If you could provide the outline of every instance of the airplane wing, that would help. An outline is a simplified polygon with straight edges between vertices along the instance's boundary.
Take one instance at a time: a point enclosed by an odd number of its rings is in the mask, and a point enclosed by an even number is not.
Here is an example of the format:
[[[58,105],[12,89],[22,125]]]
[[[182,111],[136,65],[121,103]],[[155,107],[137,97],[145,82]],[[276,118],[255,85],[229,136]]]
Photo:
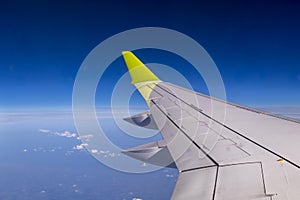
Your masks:
[[[162,81],[155,75],[140,61],[130,52],[123,52],[123,56],[132,78],[132,82],[137,88],[149,106],[148,119],[154,121],[164,140],[149,145],[145,145],[124,151],[128,155],[144,161],[156,160],[155,164],[166,166],[175,166],[180,173],[171,199],[234,200],[241,200],[254,199],[259,200],[300,199],[300,122],[295,120],[270,114],[217,99]],[[144,122],[147,117],[143,113],[140,117]],[[145,153],[141,156],[136,156],[141,152]],[[134,119],[139,119],[139,116],[134,116]]]

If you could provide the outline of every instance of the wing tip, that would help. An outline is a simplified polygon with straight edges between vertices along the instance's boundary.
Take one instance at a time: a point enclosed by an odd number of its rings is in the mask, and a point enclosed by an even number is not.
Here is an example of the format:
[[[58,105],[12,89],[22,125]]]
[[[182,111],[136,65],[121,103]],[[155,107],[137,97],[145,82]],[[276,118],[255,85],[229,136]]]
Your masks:
[[[125,61],[127,67],[130,73],[132,80],[132,82],[133,84],[141,82],[152,81],[159,81],[159,78],[144,65],[131,51],[122,51],[122,54]]]
[[[124,50],[126,51],[122,51],[122,54],[123,56],[129,53],[133,53],[130,51]]]

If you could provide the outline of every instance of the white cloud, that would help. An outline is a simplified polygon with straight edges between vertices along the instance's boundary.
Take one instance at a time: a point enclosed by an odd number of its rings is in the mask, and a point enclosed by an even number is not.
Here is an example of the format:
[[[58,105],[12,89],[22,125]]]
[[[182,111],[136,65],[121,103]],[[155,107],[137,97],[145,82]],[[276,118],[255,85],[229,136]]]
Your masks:
[[[173,178],[175,176],[171,174],[166,174],[166,177],[169,178]]]
[[[112,157],[120,156],[120,153],[111,152],[107,150],[106,151],[102,150],[100,150],[99,149],[98,154],[101,154],[105,157],[109,157],[114,158]]]
[[[78,137],[76,138],[80,140],[80,139],[86,141],[86,142],[90,140],[91,137],[92,139],[93,135],[92,134],[89,134],[85,135],[81,135]]]
[[[26,150],[26,151],[25,150],[25,148],[23,151],[25,152],[32,151],[33,152],[46,152],[50,153],[55,152],[62,149],[61,147],[45,148],[47,147],[36,147],[38,148],[29,149],[31,150],[27,149]]]
[[[63,131],[65,132],[56,132],[52,134],[62,137],[72,138],[77,137],[77,134],[76,133],[72,133],[68,131]]]
[[[79,150],[83,150],[89,145],[87,143],[83,143],[79,145],[76,145],[73,149]]]
[[[90,149],[91,153],[97,154],[98,152],[98,150],[96,149],[91,149],[91,151]]]
[[[100,150],[99,153],[102,154],[108,154],[109,152],[110,151],[106,151]]]
[[[70,150],[66,152],[65,155],[66,156],[68,156],[74,153],[75,152]]]
[[[90,153],[105,156],[103,157],[108,157],[113,158],[118,156],[122,156],[121,155],[120,153],[112,152],[111,152],[107,150],[100,150],[98,149],[88,148],[89,144],[87,143],[82,143],[73,147],[73,150],[79,150],[77,151],[85,150],[87,149]],[[68,154],[69,156],[69,153]]]
[[[45,129],[39,129],[39,132],[46,133],[50,133],[52,131]]]
[[[110,158],[111,157],[115,157],[117,154],[113,152],[114,153],[109,153]]]
[[[55,132],[50,130],[44,129],[39,129],[38,131],[42,133],[47,133],[58,136],[63,137],[71,138],[75,138],[77,137],[77,133],[73,133],[68,131],[60,132],[55,131]]]
[[[143,200],[141,198],[135,197],[133,198],[131,199],[133,200]]]
[[[94,154],[103,155],[101,156],[113,158],[122,155],[119,153],[111,152],[107,150],[90,149],[89,149],[90,152]],[[76,145],[78,146],[74,147],[74,149],[81,150],[81,146],[80,145]],[[88,144],[85,145],[84,143],[85,146],[84,147],[88,146]]]

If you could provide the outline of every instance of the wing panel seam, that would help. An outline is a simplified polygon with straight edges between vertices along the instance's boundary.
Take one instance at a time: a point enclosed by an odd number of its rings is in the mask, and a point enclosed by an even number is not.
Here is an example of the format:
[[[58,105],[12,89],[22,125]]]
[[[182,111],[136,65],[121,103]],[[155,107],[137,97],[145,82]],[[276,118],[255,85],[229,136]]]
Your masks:
[[[299,169],[300,169],[300,166],[289,160],[283,156],[282,156],[275,152],[265,147],[251,139],[244,135],[238,132],[224,124],[215,119],[204,113],[194,108],[189,104],[180,98],[173,94],[168,91],[162,87],[158,85],[155,85],[171,95],[178,99],[184,103],[200,113],[206,117],[212,120],[229,130],[233,132],[247,140],[263,149],[276,156],[283,159],[284,160],[295,167]]]
[[[207,153],[191,138],[173,121],[158,105],[152,100],[151,101],[160,111],[162,113],[166,116],[169,121],[170,119],[170,123],[171,121],[173,125],[175,125],[178,130],[180,130],[180,132],[182,132],[190,141],[204,153],[216,166],[219,166],[219,163],[217,162]]]

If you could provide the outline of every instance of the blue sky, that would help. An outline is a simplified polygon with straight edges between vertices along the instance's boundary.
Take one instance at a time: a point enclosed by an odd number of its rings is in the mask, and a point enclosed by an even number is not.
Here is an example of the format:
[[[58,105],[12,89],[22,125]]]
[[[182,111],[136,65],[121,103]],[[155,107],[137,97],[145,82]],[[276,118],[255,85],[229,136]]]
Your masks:
[[[95,1],[77,0],[69,1],[47,0],[41,1],[37,0],[19,1],[11,0],[0,2],[0,98],[0,144],[5,148],[0,153],[0,159],[8,161],[1,163],[0,196],[17,199],[32,198],[41,199],[45,194],[50,198],[81,199],[86,198],[95,199],[99,198],[118,199],[140,197],[144,199],[153,199],[153,191],[157,191],[158,199],[166,199],[172,194],[178,172],[164,169],[150,174],[132,175],[121,173],[99,164],[92,156],[85,151],[73,148],[82,143],[75,138],[58,137],[67,130],[72,134],[75,130],[71,111],[73,83],[80,65],[91,50],[110,36],[129,29],[150,26],[170,28],[181,32],[193,38],[203,46],[215,61],[223,78],[227,94],[228,100],[244,105],[267,108],[272,112],[282,113],[288,116],[299,117],[300,99],[300,4],[297,0],[267,1],[200,1],[193,3],[186,1],[179,2],[169,1]],[[207,93],[205,84],[188,63],[178,57],[166,52],[151,50],[139,50],[134,53],[145,63],[157,62],[173,67],[184,75],[198,92]],[[96,106],[109,106],[111,91],[117,81],[126,71],[124,61],[119,57],[107,70],[101,80],[103,84],[97,89]],[[101,121],[113,142],[125,148],[147,143],[144,139],[134,138],[125,134],[117,127],[107,122],[106,113],[100,114],[106,121]],[[145,105],[140,96],[136,93],[130,101],[131,105]],[[31,111],[36,108],[31,114],[16,111]],[[280,106],[280,109],[268,108],[272,106]],[[287,106],[298,106],[297,110]],[[80,193],[75,195],[78,188]],[[40,112],[40,108],[47,112]],[[15,112],[1,112],[7,110]]]
[[[237,103],[253,106],[282,105],[299,105],[300,99],[300,37],[300,3],[292,0],[286,1],[200,1],[196,3],[167,1],[163,3],[150,1],[149,3],[141,2],[130,3],[125,1],[104,3],[93,1],[29,1],[13,1],[1,2],[0,11],[0,108],[67,107],[71,107],[73,83],[77,72],[83,60],[94,47],[107,38],[122,31],[133,28],[149,26],[155,26],[173,29],[188,35],[200,43],[208,52],[216,63],[222,75],[224,81],[228,99]],[[149,57],[140,51],[139,55],[143,61],[154,61],[168,64],[185,74],[186,78],[197,85],[197,77],[185,72],[184,63]],[[103,81],[112,84],[112,76],[117,77],[127,71],[121,58],[106,74]],[[205,85],[200,81],[196,89],[200,92],[206,93]],[[104,101],[96,103],[107,105],[109,95]]]

